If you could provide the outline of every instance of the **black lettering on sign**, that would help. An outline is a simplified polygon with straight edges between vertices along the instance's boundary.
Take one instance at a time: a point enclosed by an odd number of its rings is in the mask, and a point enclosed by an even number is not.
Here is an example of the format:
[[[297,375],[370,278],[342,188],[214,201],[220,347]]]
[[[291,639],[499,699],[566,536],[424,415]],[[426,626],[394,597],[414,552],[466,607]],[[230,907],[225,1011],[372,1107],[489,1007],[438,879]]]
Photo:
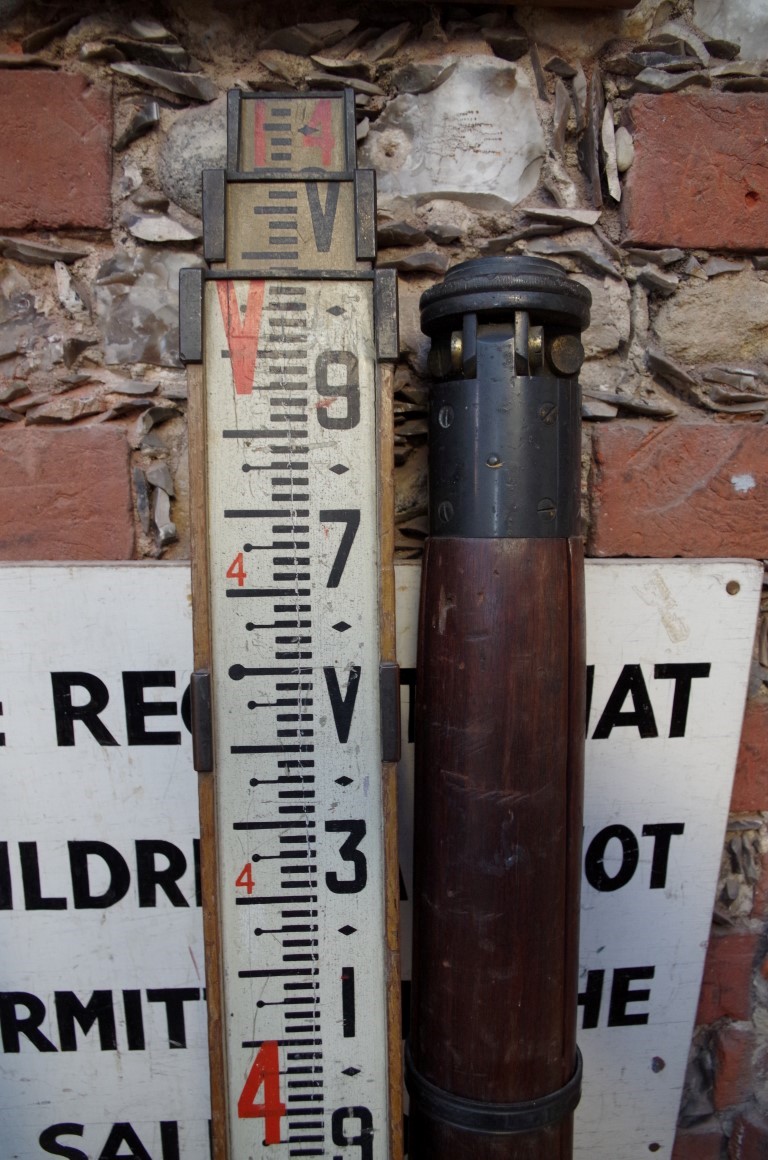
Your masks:
[[[588,736],[589,725],[594,687],[595,665],[587,665],[586,670],[586,708],[585,731],[585,737]]]
[[[631,1004],[648,1001],[651,988],[631,989],[631,984],[634,980],[654,978],[655,966],[642,966],[640,967],[620,968],[614,969],[608,1020],[608,1026],[620,1026],[643,1025],[648,1024],[649,1012],[628,1012],[627,1007]]]
[[[332,1115],[332,1139],[335,1144],[343,1146],[355,1145],[359,1147],[361,1160],[373,1160],[373,1120],[370,1110],[363,1106],[352,1106],[335,1109]],[[345,1120],[356,1119],[360,1124],[360,1132],[355,1135],[348,1135],[345,1126]],[[344,1160],[339,1156],[334,1156],[334,1160]]]
[[[69,869],[74,907],[80,909],[108,908],[121,901],[129,892],[131,877],[127,860],[117,849],[105,842],[80,840],[68,842]],[[139,906],[143,908],[164,905],[168,902],[173,906],[187,908],[190,904],[178,884],[183,876],[190,873],[190,860],[177,845],[163,839],[137,839],[135,843],[136,882]],[[38,842],[18,842],[19,860],[24,906],[28,911],[63,910],[69,907],[68,898],[45,893],[42,882],[41,855]],[[0,842],[0,910],[13,910],[13,898],[9,842]],[[201,906],[200,853],[199,839],[193,839],[191,860],[193,864],[195,905]],[[92,880],[103,880],[107,874],[107,886],[97,893]]]
[[[190,684],[188,683],[183,694],[180,709],[180,714],[184,725],[187,731],[191,734],[192,730],[191,715],[191,693]]]
[[[180,1160],[180,1152],[178,1122],[174,1121],[160,1122],[161,1143],[162,1151],[162,1160]]]
[[[110,907],[126,896],[130,886],[130,872],[126,861],[116,849],[107,843],[93,840],[87,841],[68,841],[73,894],[73,904],[76,909],[94,909],[102,907]],[[93,858],[100,858],[109,871],[109,884],[100,894],[93,894],[91,887],[89,861]]]
[[[82,1003],[73,991],[56,991],[54,997],[61,1052],[76,1051],[78,1047],[75,1030],[75,1023],[86,1033],[97,1023],[101,1050],[117,1050],[117,1040],[115,1019],[111,990],[95,990],[87,1003]]]
[[[196,906],[202,907],[202,889],[201,870],[200,847],[201,843],[199,838],[193,839],[193,855],[195,882],[195,898]]]
[[[37,847],[37,842],[19,842],[19,855],[25,904],[25,910],[59,910],[67,908],[66,897],[44,897],[42,893]]]
[[[141,997],[141,991],[131,989],[122,991],[128,1051],[145,1050],[146,1045]]]
[[[318,182],[309,181],[305,186],[317,251],[322,254],[330,251],[341,183],[335,182],[325,183],[326,191],[325,207],[321,206],[319,187]]]
[[[632,989],[631,985],[634,980],[654,979],[655,967],[651,965],[613,969],[607,1023],[607,1027],[643,1025],[648,1023],[649,1013],[645,1011],[627,1011],[630,1005],[649,1001],[651,988]],[[585,988],[578,994],[578,1005],[583,1008],[582,1029],[593,1029],[599,1026],[606,973],[604,969],[587,970]]]
[[[671,679],[675,681],[669,734],[669,738],[685,736],[692,680],[710,677],[711,663],[668,663],[654,665],[654,678],[659,679]]]
[[[360,509],[322,509],[319,514],[321,524],[336,522],[344,523],[345,527],[336,556],[332,565],[326,585],[329,589],[338,587],[346,565],[360,522]]]
[[[349,737],[354,709],[360,682],[361,666],[351,666],[348,671],[348,679],[346,695],[342,696],[336,669],[331,666],[324,666],[324,673],[338,738],[341,743],[346,743]]]
[[[649,889],[663,889],[666,883],[671,840],[672,836],[683,834],[685,829],[684,823],[659,823],[644,825],[642,831],[643,836],[654,837],[654,842]]]
[[[109,701],[109,692],[106,685],[96,676],[85,672],[51,672],[57,743],[60,747],[75,746],[74,722],[78,721],[83,723],[98,743],[103,746],[115,746],[119,744],[102,722],[99,715],[106,707]],[[84,703],[75,705],[72,699],[72,690],[75,686],[85,689],[89,695],[89,700]]]
[[[11,1054],[21,1052],[20,1036],[24,1035],[31,1044],[40,1052],[56,1052],[57,1048],[43,1033],[40,1028],[46,1017],[46,1008],[42,1000],[33,994],[22,992],[0,992],[0,1033],[4,1052]],[[17,1011],[17,1008],[26,1008],[25,1012]]]
[[[355,982],[355,973],[353,967],[341,967],[342,1017],[343,1034],[344,1038],[355,1037],[356,1033]]]
[[[582,1029],[595,1029],[599,1024],[600,1011],[604,986],[605,970],[601,969],[594,969],[587,972],[585,989],[578,994],[577,1004],[584,1008],[582,1023]]]
[[[41,1132],[39,1139],[39,1145],[46,1154],[64,1158],[68,1160],[88,1160],[87,1154],[78,1148],[73,1147],[64,1143],[59,1139],[60,1135],[74,1135],[82,1138],[84,1131],[84,1125],[63,1122],[52,1125]]]
[[[152,1160],[151,1156],[130,1123],[123,1122],[114,1124],[97,1160]],[[131,1150],[129,1154],[123,1150],[124,1146],[129,1146]]]
[[[159,886],[175,907],[185,907],[189,905],[178,886],[178,881],[187,871],[187,861],[182,852],[171,842],[160,840],[136,840],[136,858],[139,907],[156,907],[156,891]],[[158,868],[155,861],[157,856],[166,859],[166,865]]]
[[[335,872],[327,872],[325,876],[329,889],[335,893],[344,894],[360,892],[365,888],[367,881],[367,863],[365,855],[357,848],[366,834],[366,822],[360,818],[353,820],[334,820],[325,823],[325,831],[329,833],[348,833],[347,837],[339,849],[341,859],[352,863],[354,872],[352,879],[340,879]]]
[[[10,858],[7,840],[0,842],[0,910],[13,910],[13,898],[12,883],[10,869]]]
[[[75,1051],[79,1048],[75,1025],[86,1035],[97,1025],[101,1051],[120,1050],[117,1040],[114,998],[112,990],[96,990],[86,999],[80,999],[74,991],[55,991],[53,1004],[60,1043],[59,1048],[40,1030],[47,1017],[46,1006],[42,999],[31,993],[20,991],[0,992],[0,1033],[4,1052],[11,1054],[20,1052],[22,1035],[38,1052]],[[182,1049],[187,1047],[185,1004],[206,999],[203,991],[181,986],[146,990],[146,1002],[164,1005],[167,1028],[167,1048]],[[142,998],[140,990],[124,990],[121,995],[125,1014],[127,1047],[131,1051],[145,1050],[146,1043]]]
[[[633,877],[639,862],[639,840],[630,828],[620,824],[613,824],[602,829],[591,840],[586,851],[584,864],[585,876],[592,887],[602,892],[611,892],[626,886]],[[642,826],[642,836],[653,838],[649,889],[664,889],[667,879],[671,839],[684,833],[685,823],[655,823]],[[615,839],[621,844],[621,864],[615,874],[609,875],[604,864],[608,844]]]
[[[49,1126],[41,1132],[38,1143],[45,1154],[70,1160],[89,1160],[89,1156],[94,1156],[97,1160],[154,1160],[130,1123],[125,1122],[113,1124],[105,1142],[98,1155],[92,1149],[87,1153],[63,1141],[62,1136],[74,1136],[82,1140],[86,1129],[84,1124],[62,1122]],[[155,1160],[180,1160],[178,1121],[160,1121],[161,1156],[155,1155]],[[123,1150],[126,1146],[131,1148],[130,1153]]]
[[[147,990],[147,1000],[152,1003],[161,1003],[165,1004],[168,1035],[168,1047],[173,1048],[187,1048],[184,1009],[184,1002],[200,1001],[200,991],[195,988],[160,988]]]
[[[144,719],[151,716],[177,716],[177,707],[175,702],[146,702],[143,695],[145,689],[175,687],[176,677],[174,671],[129,671],[122,674],[128,745],[178,745],[181,741],[181,734],[176,731],[161,731],[147,732]]]
[[[584,863],[587,880],[594,888],[602,892],[614,891],[626,885],[634,875],[639,859],[639,848],[637,840],[632,831],[624,825],[616,824],[604,828],[592,840],[587,849]],[[608,843],[615,839],[621,844],[622,861],[615,875],[609,875],[603,863]]]
[[[607,739],[614,727],[637,727],[641,738],[658,737],[658,731],[646,684],[639,664],[629,664],[624,666],[605,707],[593,735],[593,739]],[[623,710],[627,696],[631,698],[633,710]]]
[[[316,406],[317,419],[321,427],[330,430],[351,430],[360,423],[361,411],[358,360],[354,353],[347,351],[326,351],[317,356],[315,367],[316,392],[321,396],[321,400]],[[329,384],[329,369],[332,365],[344,368],[345,380],[342,384]],[[339,398],[346,401],[346,413],[342,415],[331,414],[330,410]]]

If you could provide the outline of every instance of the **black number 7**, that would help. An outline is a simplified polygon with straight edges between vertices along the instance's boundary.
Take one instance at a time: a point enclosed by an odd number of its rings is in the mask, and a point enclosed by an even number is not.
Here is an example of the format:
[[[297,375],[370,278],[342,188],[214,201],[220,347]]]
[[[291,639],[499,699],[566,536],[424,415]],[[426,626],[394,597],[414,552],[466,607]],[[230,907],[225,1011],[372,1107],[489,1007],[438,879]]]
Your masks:
[[[332,566],[326,586],[330,588],[338,587],[360,523],[360,509],[328,509],[320,511],[319,516],[321,523],[338,522],[346,524],[337,553]]]

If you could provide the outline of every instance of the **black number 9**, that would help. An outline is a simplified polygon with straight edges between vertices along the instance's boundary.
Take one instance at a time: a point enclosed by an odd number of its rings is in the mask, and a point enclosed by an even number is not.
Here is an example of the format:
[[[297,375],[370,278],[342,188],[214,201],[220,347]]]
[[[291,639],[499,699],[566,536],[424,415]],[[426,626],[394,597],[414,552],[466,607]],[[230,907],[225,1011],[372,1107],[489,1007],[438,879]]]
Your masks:
[[[326,429],[348,430],[358,425],[360,421],[360,394],[357,356],[347,351],[327,351],[317,356],[315,372],[317,393],[329,402],[316,408],[319,424]],[[328,382],[329,366],[340,366],[344,368],[346,380],[343,384],[330,386]],[[342,416],[329,415],[329,408],[337,398],[345,399],[347,404],[346,414]]]
[[[373,1122],[371,1112],[364,1106],[340,1107],[332,1113],[332,1136],[334,1144],[343,1145],[357,1145],[360,1149],[361,1160],[373,1160]],[[360,1123],[360,1131],[358,1135],[349,1136],[345,1133],[344,1126],[345,1119],[357,1119]],[[343,1160],[338,1155],[334,1160]]]

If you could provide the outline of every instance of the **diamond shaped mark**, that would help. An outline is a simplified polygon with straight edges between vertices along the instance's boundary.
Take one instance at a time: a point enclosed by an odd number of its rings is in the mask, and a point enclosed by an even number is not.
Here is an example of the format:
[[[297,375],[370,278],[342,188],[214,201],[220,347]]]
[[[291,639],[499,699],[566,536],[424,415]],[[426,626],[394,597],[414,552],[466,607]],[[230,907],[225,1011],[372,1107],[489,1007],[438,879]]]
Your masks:
[[[345,313],[344,308],[338,305],[335,305],[326,311],[332,315],[339,316]]]
[[[350,925],[346,925],[338,929],[340,934],[341,933],[348,937],[353,933],[356,933],[357,928]]]
[[[339,476],[347,472],[349,468],[341,464],[337,464],[328,469]]]
[[[352,783],[352,779],[346,776],[342,776],[341,778],[335,779],[337,784],[344,786],[348,785]]]
[[[351,626],[346,622],[342,620],[333,625],[332,628],[338,632],[342,633],[348,630]]]
[[[352,1076],[356,1075],[360,1073],[360,1069],[352,1067],[348,1067],[350,1068],[343,1069],[342,1073],[348,1076]]]

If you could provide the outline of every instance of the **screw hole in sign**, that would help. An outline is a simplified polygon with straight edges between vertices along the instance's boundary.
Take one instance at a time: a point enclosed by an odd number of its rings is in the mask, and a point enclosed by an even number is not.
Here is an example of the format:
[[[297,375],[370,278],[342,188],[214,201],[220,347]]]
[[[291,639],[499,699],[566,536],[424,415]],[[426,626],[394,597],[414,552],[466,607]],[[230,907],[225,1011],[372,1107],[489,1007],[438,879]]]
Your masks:
[[[265,1041],[261,1046],[252,1065],[238,1100],[238,1118],[263,1118],[265,1132],[264,1145],[280,1144],[280,1122],[286,1111],[286,1107],[280,1097],[279,1058],[277,1041]],[[257,1103],[256,1098],[263,1087],[263,1102]]]

